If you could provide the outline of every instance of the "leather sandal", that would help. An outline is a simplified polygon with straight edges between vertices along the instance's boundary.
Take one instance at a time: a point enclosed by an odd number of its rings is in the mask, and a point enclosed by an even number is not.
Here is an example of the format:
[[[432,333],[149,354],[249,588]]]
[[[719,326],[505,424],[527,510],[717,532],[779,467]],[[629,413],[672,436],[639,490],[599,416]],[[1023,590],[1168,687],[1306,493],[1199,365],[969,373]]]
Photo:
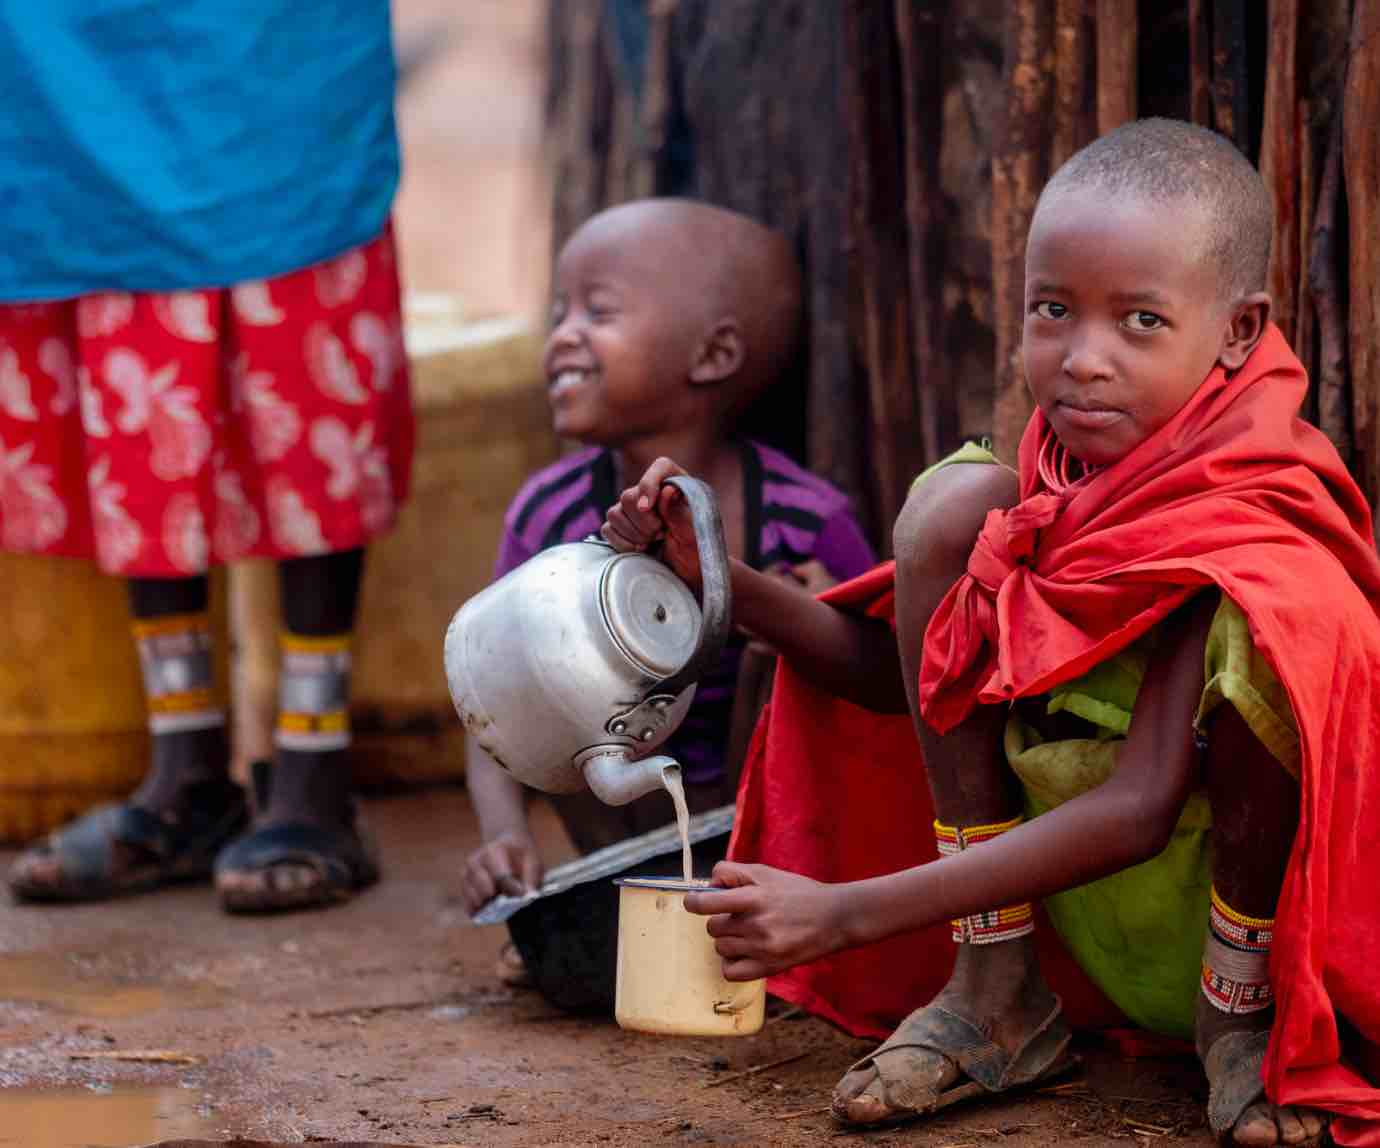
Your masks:
[[[107,804],[94,809],[25,852],[12,865],[7,879],[15,899],[38,902],[91,901],[151,890],[175,882],[204,880],[211,875],[215,857],[248,823],[248,807],[241,787],[230,782],[210,787],[189,801],[178,820],[167,819],[132,803]],[[51,882],[35,878],[30,870],[36,861],[56,859],[59,877]]]
[[[253,829],[221,851],[214,864],[215,884],[223,907],[227,912],[262,913],[328,906],[349,900],[362,889],[379,880],[378,850],[363,826],[356,806],[351,802],[348,823],[334,826],[305,821],[285,822]],[[272,779],[272,764],[266,761],[255,761],[250,768],[255,807],[260,810],[267,809]],[[305,870],[312,878],[304,883],[295,879]]]
[[[378,881],[380,874],[375,851],[356,826],[328,827],[306,822],[291,822],[251,831],[222,851],[215,864],[215,882],[223,908],[231,912],[273,912],[325,906],[349,900],[358,891]],[[310,869],[315,879],[304,884],[281,879],[283,869]]]
[[[1062,1003],[1056,994],[1050,1013],[1013,1053],[994,1043],[976,1024],[935,1003],[913,1012],[881,1046],[849,1067],[849,1073],[869,1067],[876,1069],[876,1080],[856,1096],[845,1098],[835,1093],[830,1110],[836,1120],[854,1127],[879,1127],[905,1122],[986,1094],[995,1094],[1049,1080],[1066,1072],[1079,1062],[1068,1050],[1072,1035],[1062,1016]],[[967,1077],[938,1093],[912,1078],[919,1059],[916,1052],[943,1056]],[[882,1102],[875,1118],[860,1119],[848,1109],[879,1082]]]

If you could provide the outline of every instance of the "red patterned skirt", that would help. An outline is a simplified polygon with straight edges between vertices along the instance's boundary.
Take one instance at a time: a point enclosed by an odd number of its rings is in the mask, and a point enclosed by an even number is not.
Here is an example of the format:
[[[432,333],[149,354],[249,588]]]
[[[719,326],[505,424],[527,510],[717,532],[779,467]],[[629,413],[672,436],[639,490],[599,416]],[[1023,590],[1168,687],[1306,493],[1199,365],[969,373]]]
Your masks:
[[[145,578],[198,575],[214,564],[251,556],[284,558],[357,548],[390,527],[407,492],[414,433],[392,229],[367,244],[299,272],[227,288],[162,294],[107,292],[59,302],[0,305],[0,550],[95,558],[108,573]]]

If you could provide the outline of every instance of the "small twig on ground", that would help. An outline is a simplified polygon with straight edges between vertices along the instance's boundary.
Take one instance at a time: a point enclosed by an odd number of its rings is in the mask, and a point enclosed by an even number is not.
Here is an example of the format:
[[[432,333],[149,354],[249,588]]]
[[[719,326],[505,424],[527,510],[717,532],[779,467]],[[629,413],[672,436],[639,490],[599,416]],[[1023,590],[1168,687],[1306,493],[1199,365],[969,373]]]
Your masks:
[[[729,1082],[761,1073],[799,1060],[809,1055],[814,1050],[807,1050],[802,1052],[771,1062],[730,1074],[702,1084],[701,1088],[714,1088]]]
[[[427,998],[397,1002],[367,1003],[307,1011],[303,1015],[311,1020],[344,1016],[372,1014],[390,1011],[406,1011],[468,1003],[452,998]]]
[[[1139,1134],[1158,1136],[1165,1136],[1170,1134],[1173,1129],[1157,1125],[1150,1124],[1127,1117],[1122,1117],[1122,1122]]]
[[[103,1060],[197,1065],[204,1062],[202,1057],[184,1052],[168,1050],[110,1050],[77,1051],[69,1053],[68,1058],[74,1060]]]
[[[1070,1081],[1045,1087],[1035,1090],[1034,1095],[1074,1096],[1091,1095],[1091,1091],[1084,1081]]]
[[[828,1114],[831,1110],[831,1105],[821,1105],[808,1108],[794,1110],[783,1113],[767,1113],[751,1118],[754,1122],[769,1121],[786,1121],[811,1116]]]
[[[791,1020],[796,1018],[804,1014],[804,1009],[798,1006],[795,1006],[767,1019],[764,1023],[764,1027],[771,1025],[780,1021]]]

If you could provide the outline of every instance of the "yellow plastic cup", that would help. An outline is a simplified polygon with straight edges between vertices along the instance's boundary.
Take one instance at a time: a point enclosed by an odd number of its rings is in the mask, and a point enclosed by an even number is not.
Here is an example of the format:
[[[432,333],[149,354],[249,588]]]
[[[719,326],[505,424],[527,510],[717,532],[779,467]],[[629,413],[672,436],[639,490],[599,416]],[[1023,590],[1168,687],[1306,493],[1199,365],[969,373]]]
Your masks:
[[[620,891],[615,1014],[618,1025],[627,1030],[670,1035],[748,1036],[762,1029],[765,1012],[765,981],[735,982],[724,980],[712,937],[707,933],[707,918],[687,912],[683,904],[685,893],[705,889],[709,882],[650,878],[617,878]]]

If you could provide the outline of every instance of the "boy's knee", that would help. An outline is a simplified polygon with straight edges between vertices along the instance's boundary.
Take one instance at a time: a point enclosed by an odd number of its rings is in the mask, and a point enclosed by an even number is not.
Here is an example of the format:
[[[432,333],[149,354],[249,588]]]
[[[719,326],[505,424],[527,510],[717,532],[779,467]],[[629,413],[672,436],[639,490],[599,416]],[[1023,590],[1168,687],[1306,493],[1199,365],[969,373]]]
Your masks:
[[[899,571],[956,576],[962,573],[989,510],[1014,506],[1018,500],[1018,480],[1015,472],[1008,467],[986,463],[956,463],[938,470],[913,488],[898,517],[893,532],[893,550]]]

